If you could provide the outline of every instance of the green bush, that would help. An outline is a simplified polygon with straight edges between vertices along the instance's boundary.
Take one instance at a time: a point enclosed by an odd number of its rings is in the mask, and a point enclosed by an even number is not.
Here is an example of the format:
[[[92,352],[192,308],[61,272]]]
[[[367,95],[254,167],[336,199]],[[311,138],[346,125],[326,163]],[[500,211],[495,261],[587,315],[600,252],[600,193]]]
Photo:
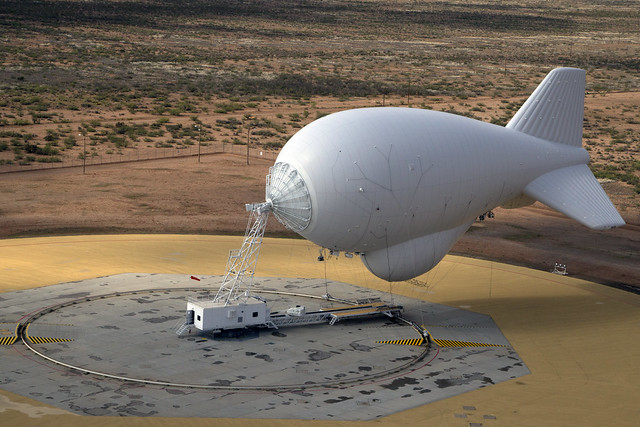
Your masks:
[[[217,107],[214,111],[217,113],[223,114],[242,110],[246,107],[244,105],[236,102],[228,102],[226,103],[217,103],[216,106]]]
[[[47,129],[47,135],[43,138],[47,141],[53,142],[54,141],[58,141],[59,137],[59,135],[57,131],[52,129]]]
[[[114,144],[117,148],[124,148],[129,146],[129,144],[125,136],[118,136],[115,134],[111,134],[109,135],[108,136],[108,140]]]
[[[51,157],[41,157],[37,159],[37,162],[44,163],[57,163],[62,162],[62,159],[59,157],[53,156]]]
[[[265,143],[263,145],[264,148],[269,149],[277,149],[282,148],[283,144],[279,142],[275,142],[272,141]]]
[[[59,154],[59,149],[53,147],[49,142],[43,148],[35,144],[25,143],[24,148],[25,152],[40,155],[51,156]]]
[[[76,146],[76,139],[74,135],[69,135],[69,136],[65,138],[63,142],[66,149]]]

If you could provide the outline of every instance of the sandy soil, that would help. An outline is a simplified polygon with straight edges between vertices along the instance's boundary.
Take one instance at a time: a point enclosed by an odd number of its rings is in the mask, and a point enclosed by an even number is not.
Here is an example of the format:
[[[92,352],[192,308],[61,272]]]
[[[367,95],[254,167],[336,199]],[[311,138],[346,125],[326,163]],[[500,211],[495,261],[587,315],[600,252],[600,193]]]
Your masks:
[[[9,237],[56,234],[115,233],[139,232],[166,233],[243,234],[248,216],[243,208],[245,203],[262,201],[264,197],[264,178],[274,161],[255,158],[247,166],[245,156],[229,154],[204,155],[200,164],[196,158],[167,159],[114,165],[91,166],[83,176],[81,167],[5,174],[0,175],[0,237]],[[496,209],[496,218],[476,223],[453,248],[452,252],[528,266],[550,271],[556,262],[566,264],[569,274],[609,284],[640,286],[640,210],[634,204],[624,205],[635,196],[631,188],[613,183],[604,186],[628,223],[621,228],[604,232],[593,231],[538,203],[530,207],[513,210]],[[291,235],[272,218],[267,230],[269,235]]]

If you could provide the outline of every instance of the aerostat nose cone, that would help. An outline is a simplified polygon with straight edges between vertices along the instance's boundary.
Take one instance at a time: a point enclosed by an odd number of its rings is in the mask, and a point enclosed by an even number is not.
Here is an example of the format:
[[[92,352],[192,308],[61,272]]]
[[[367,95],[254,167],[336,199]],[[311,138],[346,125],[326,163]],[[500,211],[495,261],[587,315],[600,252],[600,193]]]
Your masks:
[[[267,178],[266,191],[266,200],[270,202],[272,206],[272,211],[280,223],[289,229],[298,233],[306,229],[311,220],[312,210],[310,193],[304,181],[296,169],[287,163],[279,162],[270,168],[270,172]]]

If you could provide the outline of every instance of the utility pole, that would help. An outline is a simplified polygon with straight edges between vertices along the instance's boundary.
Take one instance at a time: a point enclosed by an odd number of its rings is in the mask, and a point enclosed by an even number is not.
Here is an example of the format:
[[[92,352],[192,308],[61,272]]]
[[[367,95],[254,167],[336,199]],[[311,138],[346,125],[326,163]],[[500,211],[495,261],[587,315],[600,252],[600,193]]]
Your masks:
[[[87,173],[86,172],[86,136],[85,131],[78,135],[83,137],[83,151],[82,155],[83,163],[83,174]]]
[[[246,161],[248,166],[250,163],[249,157],[250,151],[250,138],[252,129],[256,126],[256,123],[252,123],[251,122],[247,123],[247,148]],[[255,118],[254,116],[246,115],[245,118],[247,120],[254,120]]]
[[[250,163],[249,159],[250,147],[250,135],[253,128],[252,126],[249,126],[247,136],[247,150],[246,161],[248,166]]]
[[[195,128],[199,131],[198,148],[198,163],[202,162],[201,161],[201,147],[202,133],[201,126],[197,124],[196,123]]]

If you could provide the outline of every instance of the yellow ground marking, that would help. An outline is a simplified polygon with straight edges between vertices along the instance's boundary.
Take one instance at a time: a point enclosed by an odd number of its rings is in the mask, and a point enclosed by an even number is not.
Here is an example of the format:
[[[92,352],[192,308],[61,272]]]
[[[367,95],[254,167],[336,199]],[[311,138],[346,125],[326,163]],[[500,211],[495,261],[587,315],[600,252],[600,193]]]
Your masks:
[[[473,342],[453,340],[441,339],[433,339],[432,337],[432,341],[436,343],[439,346],[444,348],[465,347],[505,347],[505,345],[494,344]]]
[[[435,342],[439,346],[444,348],[467,347],[505,347],[505,345],[485,343],[474,342],[454,340],[443,339],[439,339],[431,338],[432,342]],[[380,341],[376,341],[376,343],[402,345],[421,346],[425,340],[421,338],[416,338],[414,339],[403,339]]]
[[[11,336],[9,337],[4,337],[0,338],[0,345],[11,345],[17,340],[17,336]]]
[[[433,337],[430,332],[427,332],[431,341],[435,343],[440,347],[444,348],[467,347],[506,347],[506,345],[495,344],[474,342],[456,340],[442,339],[438,339]],[[421,325],[422,329],[426,331],[427,327],[425,325]]]
[[[28,336],[28,338],[32,343],[39,344],[53,343],[68,342],[74,341],[73,339],[63,338],[40,337],[38,337]]]
[[[15,325],[13,332],[9,329],[0,328],[0,335],[5,335],[0,338],[0,345],[11,345],[15,343],[18,337],[18,330],[19,324],[13,323],[0,323],[0,325],[5,324],[10,325]]]
[[[422,338],[416,338],[412,339],[402,339],[394,340],[380,341],[376,341],[376,343],[388,344],[401,345],[420,346],[424,343],[424,339]]]
[[[423,423],[438,425],[469,425],[453,416],[465,405],[472,405],[497,418],[491,422],[506,425],[634,425],[640,417],[640,370],[636,367],[640,348],[640,296],[571,277],[481,260],[449,255],[432,271],[418,278],[422,282],[433,284],[428,289],[404,282],[391,284],[371,276],[357,258],[332,257],[323,263],[317,261],[318,248],[303,240],[264,239],[255,277],[299,277],[325,279],[335,280],[455,307],[461,307],[490,315],[531,371],[529,375],[435,402],[369,422],[313,421],[313,426],[381,425],[386,426]],[[115,236],[80,236],[0,240],[0,293],[121,273],[177,273],[185,275],[185,283],[189,283],[189,275],[223,274],[229,250],[240,248],[242,236],[144,235],[119,235]],[[67,415],[47,416],[36,420],[15,411],[3,412],[3,421],[9,425],[86,425],[86,418]],[[117,424],[128,426],[159,425],[187,422],[192,426],[206,426],[210,419],[140,418],[117,418]],[[303,423],[298,420],[259,420],[260,426],[297,426]],[[257,420],[223,419],[216,422],[236,426],[257,425]],[[95,417],[90,422],[105,425],[116,422],[115,418]],[[38,407],[46,405],[27,398],[20,399]]]
[[[32,323],[28,323],[25,331],[25,335],[30,342],[36,344],[55,343],[64,342],[68,342],[75,341],[72,339],[64,338],[42,337],[35,337],[29,335],[29,329]]]

